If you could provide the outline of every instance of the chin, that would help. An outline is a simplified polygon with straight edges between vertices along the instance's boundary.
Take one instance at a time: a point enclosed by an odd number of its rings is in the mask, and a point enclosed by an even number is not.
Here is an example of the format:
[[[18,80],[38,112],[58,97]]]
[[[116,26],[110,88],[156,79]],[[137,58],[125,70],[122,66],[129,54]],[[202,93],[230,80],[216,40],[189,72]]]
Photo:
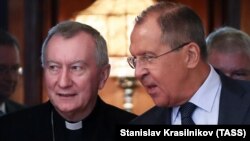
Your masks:
[[[76,108],[76,106],[75,105],[67,104],[62,104],[64,105],[60,104],[62,105],[57,105],[57,109],[61,111],[62,112],[67,112],[65,113],[70,112],[71,112],[75,110]]]
[[[165,101],[161,101],[164,99],[154,99],[154,103],[159,107],[168,107],[169,105],[169,103]]]

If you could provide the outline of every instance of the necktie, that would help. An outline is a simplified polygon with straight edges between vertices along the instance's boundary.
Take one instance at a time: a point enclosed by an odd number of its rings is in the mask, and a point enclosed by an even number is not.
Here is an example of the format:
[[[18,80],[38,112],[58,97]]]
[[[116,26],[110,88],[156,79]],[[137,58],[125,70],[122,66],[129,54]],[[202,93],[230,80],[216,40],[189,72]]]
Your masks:
[[[192,119],[192,115],[196,107],[196,105],[192,103],[188,102],[186,103],[180,107],[181,117],[182,126],[183,125],[195,125],[194,121]]]

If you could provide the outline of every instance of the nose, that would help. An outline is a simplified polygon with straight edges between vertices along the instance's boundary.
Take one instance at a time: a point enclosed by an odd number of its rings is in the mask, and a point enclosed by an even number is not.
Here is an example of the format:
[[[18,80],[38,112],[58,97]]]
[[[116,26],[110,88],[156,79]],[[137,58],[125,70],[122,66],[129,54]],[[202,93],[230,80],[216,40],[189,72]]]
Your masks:
[[[16,72],[11,70],[7,70],[2,74],[0,75],[4,76],[5,79],[8,80],[6,79],[11,80],[16,80],[18,77],[18,72]]]
[[[144,67],[142,66],[144,65],[139,65],[139,63],[138,63],[135,69],[135,77],[140,80],[144,79],[142,78],[144,77],[148,74],[148,70]]]
[[[70,87],[72,84],[72,79],[70,73],[70,71],[66,69],[63,69],[63,70],[60,76],[59,77],[59,83],[58,81],[59,86],[63,88]]]

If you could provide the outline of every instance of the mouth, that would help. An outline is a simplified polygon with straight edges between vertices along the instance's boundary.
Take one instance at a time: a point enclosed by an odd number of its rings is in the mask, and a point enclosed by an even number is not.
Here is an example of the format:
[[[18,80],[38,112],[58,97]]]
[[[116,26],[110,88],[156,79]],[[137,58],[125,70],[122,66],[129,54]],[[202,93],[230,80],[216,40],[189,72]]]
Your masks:
[[[144,85],[147,91],[150,95],[154,95],[152,94],[156,93],[157,85],[153,84],[147,84],[149,85]]]
[[[67,98],[76,96],[78,94],[74,93],[57,93],[58,96]]]
[[[7,93],[13,93],[15,88],[13,87],[15,86],[9,85],[1,85],[0,87],[2,92]]]

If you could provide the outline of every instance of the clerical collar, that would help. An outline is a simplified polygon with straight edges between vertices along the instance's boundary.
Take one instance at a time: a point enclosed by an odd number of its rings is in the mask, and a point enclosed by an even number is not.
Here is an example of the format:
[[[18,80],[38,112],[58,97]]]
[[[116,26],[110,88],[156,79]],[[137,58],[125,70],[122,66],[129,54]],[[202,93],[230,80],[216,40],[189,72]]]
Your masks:
[[[66,128],[70,130],[77,130],[82,128],[82,121],[77,122],[73,123],[71,123],[67,121],[65,121]]]

